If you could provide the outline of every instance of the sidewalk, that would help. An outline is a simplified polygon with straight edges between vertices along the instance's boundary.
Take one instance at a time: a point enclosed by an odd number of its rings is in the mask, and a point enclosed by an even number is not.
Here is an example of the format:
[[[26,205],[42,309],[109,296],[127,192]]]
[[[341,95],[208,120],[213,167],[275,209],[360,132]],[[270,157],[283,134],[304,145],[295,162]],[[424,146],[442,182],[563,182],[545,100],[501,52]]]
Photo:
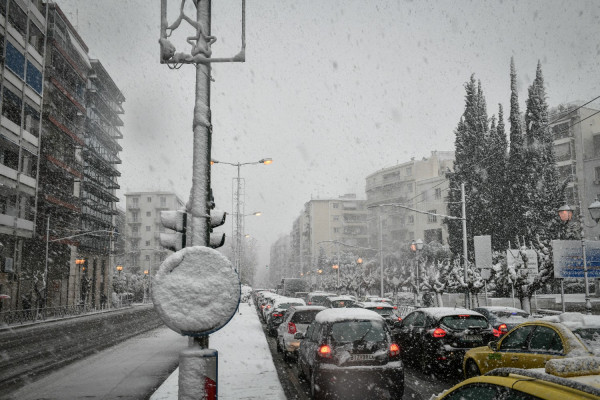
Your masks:
[[[218,395],[220,399],[270,399],[285,400],[286,398],[278,377],[266,339],[254,307],[246,303],[241,303],[239,311],[225,327],[210,336],[209,347],[218,351]],[[178,372],[177,368],[152,396],[149,400],[176,400],[178,396]]]

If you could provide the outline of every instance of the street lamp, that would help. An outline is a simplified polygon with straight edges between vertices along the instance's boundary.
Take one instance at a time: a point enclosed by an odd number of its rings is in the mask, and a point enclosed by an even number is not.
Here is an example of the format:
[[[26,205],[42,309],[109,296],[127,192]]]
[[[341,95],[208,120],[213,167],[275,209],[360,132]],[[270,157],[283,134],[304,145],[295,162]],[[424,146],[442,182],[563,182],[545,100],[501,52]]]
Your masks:
[[[416,300],[415,302],[416,306],[420,306],[419,273],[419,254],[418,252],[423,249],[423,242],[420,238],[415,241],[413,240],[410,246],[410,250],[416,255],[416,277],[415,275],[416,283]]]
[[[585,290],[585,306],[587,314],[592,314],[592,308],[589,291],[588,269],[587,260],[585,238],[583,211],[581,204],[579,200],[579,220],[581,232],[581,242],[583,261],[584,280]],[[562,222],[569,222],[573,216],[573,210],[567,203],[558,209],[558,214]],[[597,198],[595,200],[588,208],[591,217],[597,224],[600,220],[600,203]]]
[[[242,165],[248,165],[259,164],[270,165],[274,161],[270,158],[264,158],[255,162],[233,163],[211,159],[210,164],[212,165],[220,163],[237,167],[236,190],[235,232],[234,261],[236,270],[240,276],[240,281],[242,281],[242,274],[240,269],[241,257],[241,245],[242,217],[244,217],[240,210],[240,203],[241,181],[240,171]],[[260,211],[252,214],[257,216],[261,215]]]
[[[339,265],[337,264],[335,264],[331,267],[335,270],[337,270],[337,285],[339,289]]]
[[[147,284],[147,280],[149,272],[149,270],[144,270],[144,290],[143,303],[146,303],[147,299],[147,288],[148,290]]]

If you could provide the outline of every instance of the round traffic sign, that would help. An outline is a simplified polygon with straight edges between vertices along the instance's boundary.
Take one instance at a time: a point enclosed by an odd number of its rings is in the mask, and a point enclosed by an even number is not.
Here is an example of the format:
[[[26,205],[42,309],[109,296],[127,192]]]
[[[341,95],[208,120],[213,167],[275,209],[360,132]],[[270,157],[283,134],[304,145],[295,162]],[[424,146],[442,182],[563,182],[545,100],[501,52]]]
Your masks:
[[[175,331],[184,335],[193,336],[202,336],[215,331],[226,325],[235,313],[239,304],[241,293],[241,287],[239,278],[230,261],[219,252],[209,247],[194,246],[182,249],[166,258],[161,265],[152,285],[152,297],[155,308],[166,325]]]

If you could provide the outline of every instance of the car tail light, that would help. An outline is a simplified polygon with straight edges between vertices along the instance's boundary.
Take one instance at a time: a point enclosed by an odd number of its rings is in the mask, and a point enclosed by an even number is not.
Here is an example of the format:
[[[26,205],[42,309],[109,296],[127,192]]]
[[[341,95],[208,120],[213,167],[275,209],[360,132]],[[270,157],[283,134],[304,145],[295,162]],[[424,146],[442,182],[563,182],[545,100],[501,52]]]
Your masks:
[[[508,332],[508,330],[507,325],[503,323],[498,326],[498,331],[502,334],[504,334]]]
[[[398,306],[393,306],[393,310],[394,308],[396,311],[397,307]]]
[[[283,315],[284,314],[276,313],[278,314],[273,314],[273,317],[282,317]]]
[[[398,321],[401,322],[402,321],[402,317],[398,317]]]
[[[432,336],[436,338],[440,338],[446,336],[446,332],[444,329],[440,328],[437,328],[433,331]]]
[[[399,355],[400,353],[400,348],[398,344],[392,343],[389,348],[391,358]]]
[[[288,333],[290,334],[294,334],[298,331],[297,330],[295,323],[291,322],[289,322],[288,325]]]
[[[493,334],[495,337],[499,337],[501,336],[501,332],[498,330],[494,328],[493,329]]]
[[[308,305],[312,305],[312,302],[310,301],[307,302]]]
[[[470,315],[458,315],[459,318],[466,318],[470,317]]]
[[[264,309],[265,305],[263,303],[261,306],[261,309]]]
[[[318,351],[319,356],[323,357],[324,358],[331,358],[331,347],[328,345],[321,345]]]
[[[384,308],[382,306],[378,306],[377,305],[376,309],[380,310]]]
[[[271,308],[271,305],[267,305],[266,308],[269,309]]]

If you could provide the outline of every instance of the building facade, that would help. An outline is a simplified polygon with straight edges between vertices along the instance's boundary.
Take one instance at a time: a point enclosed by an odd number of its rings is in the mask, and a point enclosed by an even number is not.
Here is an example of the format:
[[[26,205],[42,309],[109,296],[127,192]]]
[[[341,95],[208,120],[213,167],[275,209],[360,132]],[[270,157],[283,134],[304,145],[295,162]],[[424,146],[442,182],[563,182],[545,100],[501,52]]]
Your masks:
[[[372,173],[366,179],[366,207],[369,211],[368,216],[368,224],[369,246],[391,251],[400,246],[408,246],[412,240],[421,239],[427,243],[434,241],[446,244],[447,240],[447,229],[442,222],[443,218],[434,214],[447,215],[447,208],[445,200],[449,183],[446,174],[453,169],[454,157],[454,152],[432,151],[431,156],[420,160],[411,159],[410,161]]]
[[[566,104],[551,109],[549,114],[550,128],[553,136],[555,157],[559,174],[560,184],[567,182],[566,201],[571,207],[579,212],[579,202],[583,208],[583,213],[586,238],[598,238],[598,228],[586,208],[597,198],[600,198],[600,115],[599,110],[588,107],[581,107],[576,104]]]
[[[111,250],[115,235],[116,195],[120,146],[117,141],[122,137],[120,133],[123,95],[98,60],[89,60],[87,46],[56,3],[36,1],[11,0],[0,2],[2,57],[2,111],[0,140],[3,152],[0,170],[1,197],[7,218],[0,217],[0,241],[5,249],[1,257],[3,265],[0,275],[0,293],[8,292],[11,297],[10,308],[40,305],[51,307],[78,304],[96,307],[111,294]],[[95,124],[98,118],[104,119],[105,125],[102,129]],[[108,103],[109,111],[102,109],[102,102]]]
[[[172,252],[163,248],[159,241],[159,233],[171,231],[165,230],[160,219],[160,211],[185,209],[185,204],[175,193],[158,191],[156,192],[131,192],[125,194],[126,204],[126,229],[125,234],[126,240],[124,253],[116,255],[115,263],[123,266],[123,271],[135,274],[143,274],[146,269],[151,276],[156,274],[161,263]]]

